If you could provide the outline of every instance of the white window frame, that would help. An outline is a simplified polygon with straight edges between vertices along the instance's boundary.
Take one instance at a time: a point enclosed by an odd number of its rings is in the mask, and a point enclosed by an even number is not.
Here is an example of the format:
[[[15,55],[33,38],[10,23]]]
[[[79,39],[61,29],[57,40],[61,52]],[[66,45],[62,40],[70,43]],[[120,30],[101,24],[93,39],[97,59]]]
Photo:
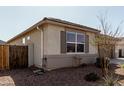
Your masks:
[[[84,37],[84,42],[85,40],[85,34],[84,33],[76,32],[67,31],[66,34],[66,53],[69,54],[84,54],[85,52],[85,42],[82,43],[77,41],[77,35],[83,35]],[[68,42],[67,39],[67,34],[69,33],[75,33],[76,37],[75,38],[75,42]],[[70,43],[75,44],[75,52],[67,52],[67,43]],[[84,46],[84,52],[77,52],[77,44],[83,44]]]
[[[22,44],[26,44],[26,38],[24,38],[26,37],[22,38]]]

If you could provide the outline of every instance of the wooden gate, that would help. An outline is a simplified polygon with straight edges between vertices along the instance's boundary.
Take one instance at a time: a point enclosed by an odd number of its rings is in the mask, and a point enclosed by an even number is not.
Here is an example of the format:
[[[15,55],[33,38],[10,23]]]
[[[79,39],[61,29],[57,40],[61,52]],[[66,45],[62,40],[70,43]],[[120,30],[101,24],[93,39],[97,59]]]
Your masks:
[[[7,45],[0,45],[0,70],[7,69],[9,69],[9,57],[8,59],[9,55],[9,46]]]
[[[20,68],[24,68],[28,67],[28,46],[18,46],[12,45],[10,46],[9,47],[9,65],[10,69]]]
[[[8,69],[23,68],[28,67],[28,46],[22,46],[8,45],[0,45],[0,70]]]

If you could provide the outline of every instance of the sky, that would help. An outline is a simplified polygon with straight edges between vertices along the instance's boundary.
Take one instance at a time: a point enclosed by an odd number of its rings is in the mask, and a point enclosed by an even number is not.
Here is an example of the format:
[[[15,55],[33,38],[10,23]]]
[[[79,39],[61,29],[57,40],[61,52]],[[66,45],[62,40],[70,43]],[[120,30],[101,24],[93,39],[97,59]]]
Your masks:
[[[117,26],[120,22],[124,20],[124,7],[99,7],[91,6],[93,7],[75,6],[60,6],[62,7],[54,6],[26,6],[0,6],[0,40],[2,40],[6,41],[10,39],[16,35],[22,32],[34,24],[41,20],[45,17],[52,17],[61,19],[72,22],[80,24],[91,27],[96,28],[98,28],[100,24],[100,23],[97,17],[98,16],[107,12],[108,16],[108,18],[110,22],[113,26]],[[124,31],[123,29],[122,27],[122,31]]]

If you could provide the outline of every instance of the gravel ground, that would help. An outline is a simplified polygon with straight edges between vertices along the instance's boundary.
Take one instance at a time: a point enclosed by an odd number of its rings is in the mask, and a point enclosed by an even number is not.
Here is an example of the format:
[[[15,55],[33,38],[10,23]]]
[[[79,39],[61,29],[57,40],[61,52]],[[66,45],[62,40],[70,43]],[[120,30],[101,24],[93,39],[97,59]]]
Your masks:
[[[118,64],[112,64],[111,67],[111,72],[113,72],[114,73],[116,78],[118,77],[118,81],[119,85],[124,86],[124,68],[119,67],[122,65]]]
[[[69,86],[67,85],[72,86],[96,86],[103,85],[103,80],[101,79],[95,82],[88,82],[84,80],[84,76],[89,73],[92,72],[94,72],[98,74],[102,78],[101,70],[98,68],[97,68],[93,65],[87,65],[89,66],[74,68],[64,68],[51,71],[47,72],[42,75],[38,75],[34,74],[30,68],[24,69],[19,69],[4,71],[0,71],[0,85],[11,86],[15,85],[18,86],[61,86],[59,85],[66,86],[64,85]],[[121,78],[120,81],[122,84],[123,86],[124,82],[124,69],[122,69],[119,67],[114,65],[111,70],[116,72],[116,74],[119,74]]]

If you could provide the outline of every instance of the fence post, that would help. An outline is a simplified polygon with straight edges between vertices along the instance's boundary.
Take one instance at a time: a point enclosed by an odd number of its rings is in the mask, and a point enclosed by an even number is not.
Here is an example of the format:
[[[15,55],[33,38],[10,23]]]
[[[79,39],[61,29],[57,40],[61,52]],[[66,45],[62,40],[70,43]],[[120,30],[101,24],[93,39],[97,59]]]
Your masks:
[[[2,71],[3,69],[3,44],[2,46]]]

